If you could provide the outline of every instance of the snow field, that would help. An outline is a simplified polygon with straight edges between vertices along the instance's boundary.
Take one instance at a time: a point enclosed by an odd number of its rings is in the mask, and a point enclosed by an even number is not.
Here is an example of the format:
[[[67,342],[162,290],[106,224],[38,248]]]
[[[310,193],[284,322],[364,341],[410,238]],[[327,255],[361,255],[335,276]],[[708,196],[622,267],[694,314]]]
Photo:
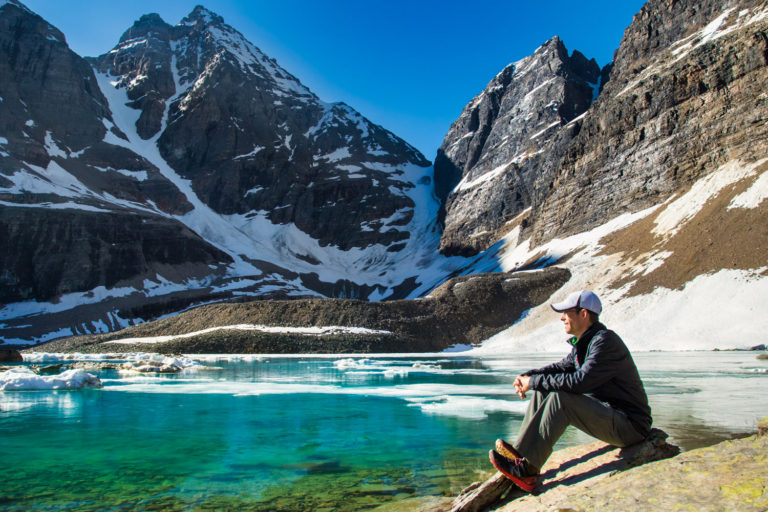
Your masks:
[[[485,341],[469,353],[479,355],[496,355],[520,352],[561,352],[567,349],[566,335],[559,319],[560,315],[552,311],[548,304],[562,300],[573,290],[591,289],[597,293],[603,304],[602,322],[617,332],[632,351],[739,349],[749,348],[765,342],[764,334],[768,329],[768,316],[761,313],[760,307],[768,301],[768,266],[746,270],[724,269],[714,273],[698,276],[680,289],[657,287],[652,293],[630,297],[623,296],[632,282],[617,290],[607,285],[629,275],[638,276],[649,273],[662,264],[671,253],[657,247],[635,261],[624,261],[621,254],[600,255],[600,239],[654,213],[658,213],[654,233],[661,237],[671,237],[708,202],[727,187],[746,180],[755,180],[749,189],[734,199],[729,207],[757,207],[766,197],[764,172],[755,179],[757,169],[764,164],[764,160],[749,165],[736,161],[730,162],[694,184],[688,192],[665,203],[631,215],[623,215],[590,231],[562,239],[555,239],[540,247],[530,248],[528,240],[518,242],[518,230],[509,233],[500,255],[502,266],[505,270],[513,270],[543,250],[543,260],[557,260],[568,253],[574,253],[565,265],[573,273],[570,281],[543,304],[534,308],[514,325]]]

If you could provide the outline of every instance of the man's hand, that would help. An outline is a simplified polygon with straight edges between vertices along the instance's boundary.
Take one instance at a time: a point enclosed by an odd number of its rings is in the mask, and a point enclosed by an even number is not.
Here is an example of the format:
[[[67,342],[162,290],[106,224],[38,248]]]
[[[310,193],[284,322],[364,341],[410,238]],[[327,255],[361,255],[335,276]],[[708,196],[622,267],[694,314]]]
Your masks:
[[[530,389],[529,384],[530,376],[518,376],[515,380],[513,385],[517,394],[522,399],[526,399],[526,392]]]

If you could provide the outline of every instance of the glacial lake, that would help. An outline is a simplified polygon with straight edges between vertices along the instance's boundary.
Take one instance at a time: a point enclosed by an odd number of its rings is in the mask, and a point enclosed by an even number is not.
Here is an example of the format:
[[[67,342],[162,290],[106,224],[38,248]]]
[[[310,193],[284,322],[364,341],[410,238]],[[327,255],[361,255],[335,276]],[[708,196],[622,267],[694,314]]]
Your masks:
[[[207,357],[201,363],[219,370],[190,369],[179,374],[155,376],[119,373],[115,370],[90,371],[102,379],[104,387],[63,391],[0,391],[0,438],[3,444],[0,474],[0,511],[185,511],[190,510],[293,511],[415,510],[431,497],[453,496],[490,468],[486,455],[497,437],[515,438],[527,403],[513,394],[512,381],[517,374],[561,358],[563,354],[517,354],[502,358],[474,358],[450,353],[429,356],[393,355],[378,357]],[[687,450],[755,432],[757,420],[768,415],[766,395],[768,361],[756,360],[756,352],[654,352],[634,354],[652,404],[655,426],[669,432],[672,442]],[[591,441],[590,437],[570,428],[559,443],[559,448]]]

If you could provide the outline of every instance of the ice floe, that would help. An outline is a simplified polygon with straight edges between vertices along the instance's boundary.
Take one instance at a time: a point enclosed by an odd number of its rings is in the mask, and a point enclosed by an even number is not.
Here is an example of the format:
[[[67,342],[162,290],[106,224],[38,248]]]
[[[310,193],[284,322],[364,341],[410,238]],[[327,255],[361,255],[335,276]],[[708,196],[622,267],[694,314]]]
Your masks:
[[[48,390],[79,389],[87,387],[100,387],[102,384],[99,378],[82,370],[77,369],[73,370],[68,370],[54,376],[39,375],[30,369],[25,367],[15,367],[0,374],[0,391],[25,390]]]

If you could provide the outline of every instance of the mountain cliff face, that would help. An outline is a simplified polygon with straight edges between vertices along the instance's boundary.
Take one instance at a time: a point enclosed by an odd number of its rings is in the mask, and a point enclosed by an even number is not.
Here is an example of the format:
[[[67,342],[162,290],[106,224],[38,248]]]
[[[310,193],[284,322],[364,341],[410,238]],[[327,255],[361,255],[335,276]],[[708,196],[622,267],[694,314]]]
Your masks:
[[[531,236],[541,241],[590,229],[619,214],[636,211],[661,202],[730,161],[737,160],[748,162],[764,158],[767,140],[765,86],[768,45],[765,34],[764,3],[748,1],[667,2],[649,1],[628,29],[617,53],[611,77],[599,99],[584,119],[581,131],[560,162],[550,195],[541,202],[531,226]],[[575,223],[569,215],[570,211],[583,212]]]
[[[436,192],[444,201],[444,231],[439,249],[444,253],[472,255],[484,250],[523,220],[519,217],[547,192],[559,157],[580,128],[580,116],[588,109],[597,93],[602,73],[594,60],[589,61],[576,50],[570,57],[564,44],[557,36],[541,46],[534,54],[508,66],[492,80],[485,90],[465,107],[459,119],[452,125],[439,150],[435,163]]]
[[[439,237],[436,227],[431,165],[417,150],[343,103],[325,103],[210,10],[198,6],[175,27],[154,14],[145,15],[123,34],[115,48],[100,57],[83,59],[68,48],[64,35],[16,0],[0,1],[0,234],[4,242],[0,248],[0,316],[5,340],[40,340],[67,334],[105,331],[205,302],[240,296],[330,296],[364,298],[404,297],[435,285],[424,278]]]
[[[491,249],[505,270],[561,264],[572,272],[572,278],[551,300],[560,300],[572,289],[592,288],[603,298],[606,323],[623,334],[630,347],[641,349],[681,349],[742,348],[757,345],[768,322],[756,309],[768,296],[768,179],[768,8],[763,1],[681,1],[649,0],[626,30],[609,78],[597,99],[580,118],[578,132],[546,160],[556,165],[535,168],[542,180],[523,220],[496,234],[488,243],[499,242]],[[483,345],[485,351],[542,350],[543,340],[559,340],[563,330],[546,305],[533,309],[522,321]],[[491,191],[497,197],[509,197],[519,186],[500,185]],[[473,215],[470,210],[452,212],[449,196],[447,218]],[[458,250],[474,250],[469,241]],[[453,242],[443,239],[441,247]]]
[[[620,214],[636,212],[659,203],[734,158],[752,162],[765,152],[766,137],[764,84],[767,49],[761,2],[748,1],[668,2],[650,0],[628,28],[599,96],[593,104],[587,86],[597,83],[598,68],[576,52],[569,60],[559,40],[550,40],[532,56],[503,70],[464,110],[447,135],[435,162],[435,182],[444,199],[445,227],[440,250],[447,253],[475,253],[489,247],[519,225],[522,239],[531,238],[532,245],[589,230]]]

